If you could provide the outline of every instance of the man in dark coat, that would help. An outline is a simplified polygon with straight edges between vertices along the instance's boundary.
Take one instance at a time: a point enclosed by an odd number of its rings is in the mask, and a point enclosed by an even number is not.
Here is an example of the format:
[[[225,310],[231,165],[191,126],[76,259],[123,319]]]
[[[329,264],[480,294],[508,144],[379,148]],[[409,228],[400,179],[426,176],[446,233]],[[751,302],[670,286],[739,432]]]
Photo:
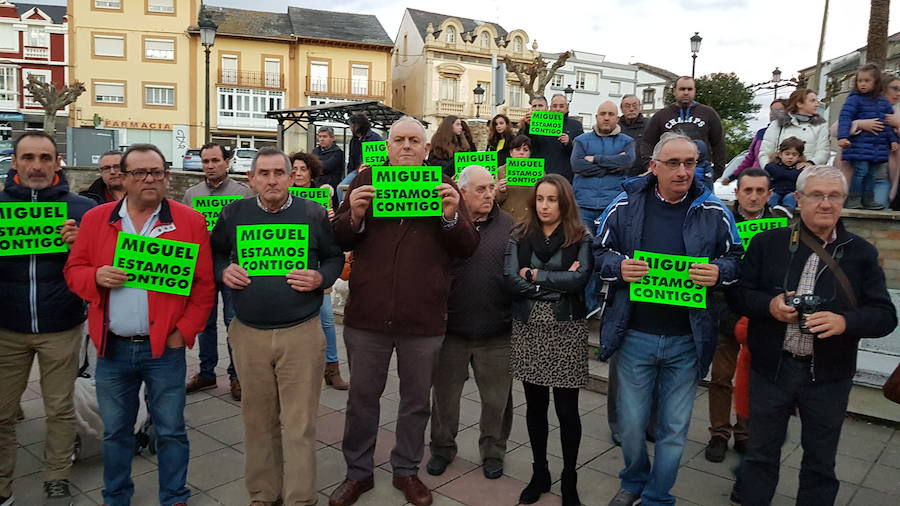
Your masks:
[[[100,176],[85,190],[79,194],[95,201],[98,205],[114,201],[121,200],[125,194],[125,190],[123,184],[123,175],[120,164],[122,155],[122,152],[117,150],[111,150],[102,154],[99,160],[98,165]]]
[[[313,149],[312,154],[317,155],[323,167],[323,172],[316,182],[318,185],[327,184],[336,189],[344,175],[344,152],[335,142],[335,137],[333,128],[328,126],[323,126],[318,129],[317,137],[318,145]]]

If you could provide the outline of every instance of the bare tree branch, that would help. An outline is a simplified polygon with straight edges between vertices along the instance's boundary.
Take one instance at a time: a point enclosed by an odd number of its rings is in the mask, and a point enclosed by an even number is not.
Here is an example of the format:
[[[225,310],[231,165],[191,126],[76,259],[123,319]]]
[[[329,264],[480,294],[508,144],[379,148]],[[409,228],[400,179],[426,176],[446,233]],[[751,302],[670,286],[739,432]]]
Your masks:
[[[554,73],[565,64],[568,59],[573,55],[571,50],[560,55],[548,71],[547,62],[537,55],[531,63],[514,62],[508,55],[504,56],[503,61],[506,65],[507,71],[511,72],[517,76],[524,90],[528,95],[530,100],[537,96],[542,96],[546,86],[552,78]]]
[[[59,88],[52,82],[43,82],[33,74],[28,76],[27,82],[24,87],[34,101],[40,104],[44,110],[44,131],[50,135],[55,135],[56,129],[56,115],[58,110],[76,101],[81,94],[85,92],[85,86],[80,80]]]

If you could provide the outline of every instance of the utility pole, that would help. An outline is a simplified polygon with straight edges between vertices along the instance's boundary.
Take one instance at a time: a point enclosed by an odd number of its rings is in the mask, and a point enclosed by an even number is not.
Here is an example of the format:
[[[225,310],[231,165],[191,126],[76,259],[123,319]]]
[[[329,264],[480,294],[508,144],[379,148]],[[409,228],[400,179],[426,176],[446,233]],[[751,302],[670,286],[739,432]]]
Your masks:
[[[820,36],[815,73],[815,79],[817,94],[819,97],[823,97],[825,89],[821,74],[822,70],[822,63],[827,23],[829,7],[829,0],[825,0]]]

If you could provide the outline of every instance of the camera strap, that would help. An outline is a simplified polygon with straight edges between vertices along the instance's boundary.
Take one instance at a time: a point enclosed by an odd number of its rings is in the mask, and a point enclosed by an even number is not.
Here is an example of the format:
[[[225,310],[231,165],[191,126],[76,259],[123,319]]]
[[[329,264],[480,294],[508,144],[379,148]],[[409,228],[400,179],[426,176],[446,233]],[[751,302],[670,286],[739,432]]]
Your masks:
[[[791,234],[791,242],[789,248],[792,258],[798,247],[798,241],[802,242],[814,252],[826,265],[830,269],[845,295],[848,302],[852,309],[856,309],[858,306],[856,297],[852,289],[848,278],[832,256],[813,238],[797,224],[792,227]]]

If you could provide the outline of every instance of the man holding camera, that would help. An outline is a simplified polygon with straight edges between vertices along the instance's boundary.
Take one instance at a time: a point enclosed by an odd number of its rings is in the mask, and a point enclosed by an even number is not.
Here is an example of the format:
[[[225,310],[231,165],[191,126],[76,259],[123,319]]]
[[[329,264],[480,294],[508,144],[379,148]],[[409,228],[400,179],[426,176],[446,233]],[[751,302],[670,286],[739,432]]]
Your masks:
[[[771,230],[755,236],[748,249],[739,286],[727,294],[733,310],[749,318],[748,340],[751,353],[749,443],[742,476],[743,482],[752,485],[743,491],[743,505],[769,505],[778,481],[780,454],[790,416],[798,409],[802,426],[802,458],[797,505],[833,504],[840,486],[834,471],[837,447],[855,370],[858,341],[862,338],[878,338],[891,333],[897,324],[896,312],[886,288],[884,273],[878,264],[876,247],[846,230],[838,218],[847,195],[847,181],[838,169],[826,166],[805,168],[798,179],[796,196],[800,205],[800,221],[790,227]]]

